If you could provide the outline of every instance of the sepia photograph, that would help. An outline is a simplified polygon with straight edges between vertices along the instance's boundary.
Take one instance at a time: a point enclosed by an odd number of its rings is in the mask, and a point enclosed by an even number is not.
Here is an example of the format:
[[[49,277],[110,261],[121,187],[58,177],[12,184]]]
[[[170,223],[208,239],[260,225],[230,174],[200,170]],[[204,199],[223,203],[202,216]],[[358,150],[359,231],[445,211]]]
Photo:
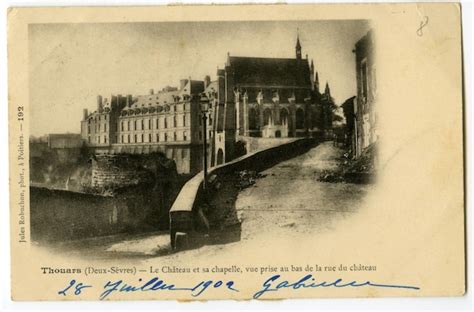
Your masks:
[[[8,37],[11,288],[13,301],[250,300],[313,298],[347,298],[464,296],[466,289],[465,212],[462,51],[460,6],[456,4],[420,4],[234,5],[184,5],[137,7],[77,7],[11,8],[8,12]]]
[[[261,239],[261,233],[277,235],[307,235],[330,230],[333,223],[357,213],[361,200],[375,181],[377,136],[375,39],[368,20],[291,22],[211,22],[76,24],[29,24],[30,107],[31,113],[29,142],[31,238],[37,245],[94,257],[161,256],[179,250],[185,258],[185,249],[198,248],[202,245],[234,243],[245,245],[245,241]],[[219,246],[216,252],[225,253],[227,247]]]

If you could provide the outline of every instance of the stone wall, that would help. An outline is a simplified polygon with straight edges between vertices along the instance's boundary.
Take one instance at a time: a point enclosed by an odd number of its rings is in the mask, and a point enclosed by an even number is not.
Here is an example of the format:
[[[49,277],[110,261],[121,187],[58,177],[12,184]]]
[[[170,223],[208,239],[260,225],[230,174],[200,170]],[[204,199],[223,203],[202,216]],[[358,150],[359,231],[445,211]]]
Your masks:
[[[31,228],[32,238],[37,241],[59,241],[92,237],[122,233],[133,233],[168,229],[169,223],[169,210],[185,180],[177,174],[174,162],[159,154],[148,154],[146,155],[99,155],[94,158],[92,168],[94,185],[85,193],[34,187],[30,187],[30,194]]]
[[[283,144],[292,142],[299,139],[297,138],[264,138],[254,137],[242,136],[238,136],[236,139],[245,143],[247,153],[250,153],[267,149]]]
[[[151,173],[145,170],[141,166],[141,160],[135,156],[120,154],[115,155],[107,154],[103,155],[96,155],[92,161],[92,187],[122,187],[130,185],[134,185],[152,180]]]
[[[60,241],[118,233],[137,226],[141,222],[137,219],[131,218],[129,210],[125,202],[117,198],[59,190],[52,190],[44,188],[30,187],[30,206],[31,232],[32,240],[37,241]]]
[[[172,202],[176,196],[177,191],[172,187],[164,185],[155,186],[151,185],[141,185],[132,187],[112,196],[74,192],[63,190],[55,190],[37,187],[30,187],[30,201],[31,233],[33,241],[62,241],[103,236],[121,233],[137,233],[151,231],[164,230],[168,228],[169,224],[168,212]],[[167,196],[163,196],[163,191],[167,192]]]
[[[202,170],[202,145],[198,144],[180,144],[162,143],[158,144],[140,143],[138,144],[114,144],[110,147],[88,147],[92,154],[100,155],[107,154],[121,154],[138,155],[155,154],[157,153],[165,155],[168,159],[172,159],[175,163],[178,174],[187,175],[193,175],[201,170]]]

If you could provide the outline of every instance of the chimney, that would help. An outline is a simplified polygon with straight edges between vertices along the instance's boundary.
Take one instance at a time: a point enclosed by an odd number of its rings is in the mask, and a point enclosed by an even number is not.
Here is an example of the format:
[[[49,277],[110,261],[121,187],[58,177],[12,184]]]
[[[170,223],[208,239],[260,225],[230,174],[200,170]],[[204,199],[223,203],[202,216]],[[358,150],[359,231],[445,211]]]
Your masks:
[[[184,89],[185,86],[188,80],[189,79],[181,79],[180,82],[180,90]]]
[[[208,75],[207,74],[204,78],[204,89],[206,89],[210,84],[210,76]]]
[[[99,95],[97,97],[97,111],[101,110],[103,105],[102,104],[102,97],[103,96]]]
[[[87,109],[83,109],[83,120],[86,120],[88,116],[88,110]]]
[[[149,92],[150,95],[153,95],[154,93],[154,89],[150,89]]]
[[[126,98],[126,105],[127,107],[131,107],[132,103],[132,95],[130,94],[128,94]]]

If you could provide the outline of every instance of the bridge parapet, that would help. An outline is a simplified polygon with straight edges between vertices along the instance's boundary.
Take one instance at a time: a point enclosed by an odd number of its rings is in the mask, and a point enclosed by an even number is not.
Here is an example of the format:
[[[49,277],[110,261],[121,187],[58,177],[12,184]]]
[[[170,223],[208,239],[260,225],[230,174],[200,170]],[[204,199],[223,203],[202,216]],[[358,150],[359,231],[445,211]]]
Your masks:
[[[279,144],[266,149],[256,151],[245,155],[227,163],[214,167],[209,169],[208,177],[219,176],[244,170],[250,170],[260,172],[271,167],[280,162],[289,159],[306,151],[317,142],[313,139],[305,138],[291,140],[286,140]],[[206,196],[202,187],[204,176],[202,171],[196,175],[184,185],[172,206],[169,213],[170,219],[170,234],[171,244],[173,248],[180,248],[178,240],[185,236],[193,233],[195,229],[194,223],[198,219],[206,223],[206,219],[199,207],[200,200]]]

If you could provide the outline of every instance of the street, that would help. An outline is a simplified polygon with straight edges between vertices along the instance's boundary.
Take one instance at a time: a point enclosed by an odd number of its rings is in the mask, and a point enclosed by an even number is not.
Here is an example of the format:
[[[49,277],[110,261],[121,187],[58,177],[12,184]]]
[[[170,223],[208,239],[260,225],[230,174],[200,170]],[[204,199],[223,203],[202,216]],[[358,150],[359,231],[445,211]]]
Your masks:
[[[279,164],[263,172],[264,177],[258,180],[254,186],[244,190],[238,197],[236,204],[237,213],[242,222],[242,240],[257,239],[263,234],[272,233],[272,236],[280,235],[285,237],[316,233],[329,230],[335,222],[341,218],[346,218],[358,210],[358,204],[365,194],[369,186],[365,185],[338,183],[328,183],[316,181],[322,170],[333,168],[337,166],[337,158],[341,156],[342,150],[333,146],[331,142],[325,142],[302,155]]]

